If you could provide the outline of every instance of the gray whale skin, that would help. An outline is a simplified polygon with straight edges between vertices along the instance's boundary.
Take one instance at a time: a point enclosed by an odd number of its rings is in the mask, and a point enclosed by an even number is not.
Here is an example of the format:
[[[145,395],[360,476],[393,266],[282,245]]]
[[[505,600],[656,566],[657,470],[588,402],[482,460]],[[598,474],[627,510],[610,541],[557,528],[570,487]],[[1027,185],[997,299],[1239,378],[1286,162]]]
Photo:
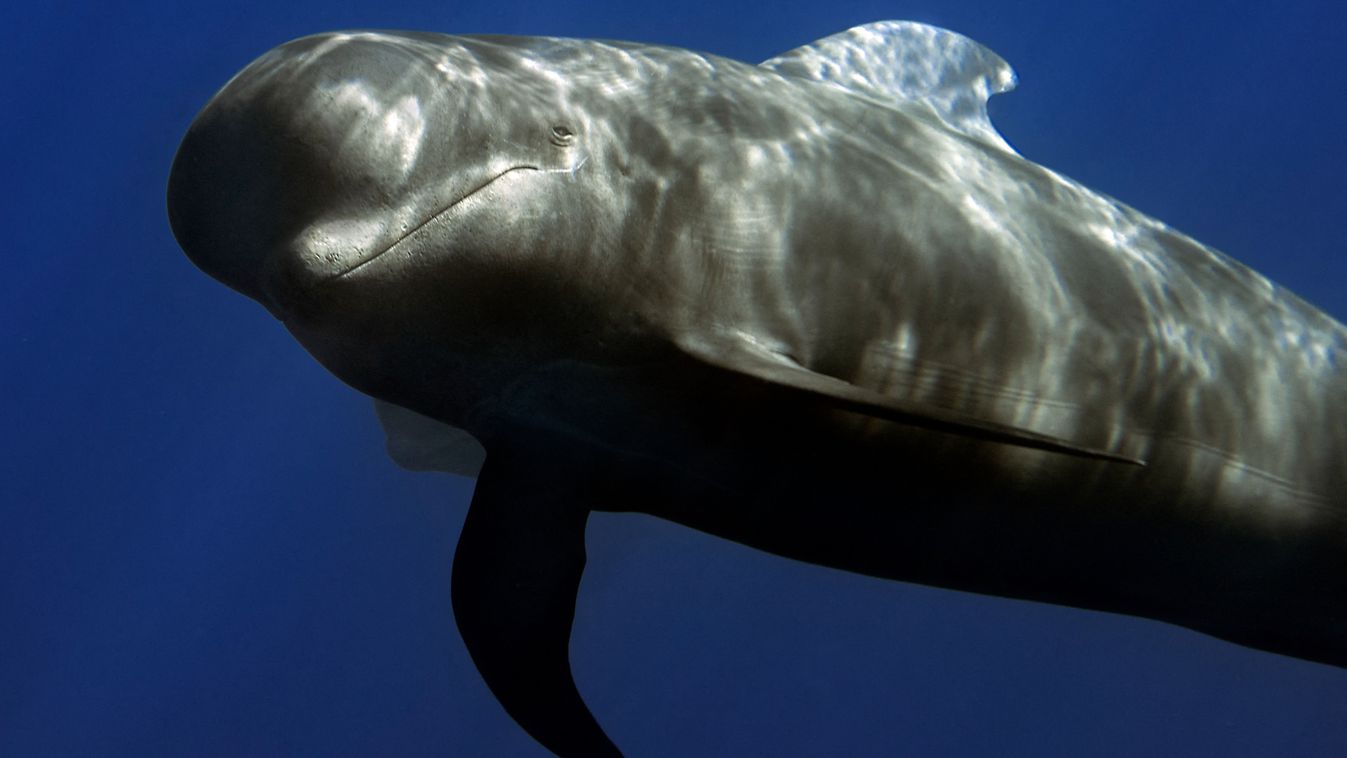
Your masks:
[[[269,51],[232,79],[199,113],[180,144],[167,189],[170,222],[183,251],[205,272],[264,305],[329,371],[376,400],[395,461],[479,477],[453,564],[452,601],[460,633],[485,681],[516,722],[561,756],[618,755],[577,692],[566,657],[589,511],[640,511],[783,556],[879,577],[1143,616],[1269,651],[1347,667],[1347,385],[1344,326],[1247,268],[1152,219],[1019,156],[991,127],[984,104],[1015,81],[998,56],[960,35],[915,23],[883,22],[852,29],[755,65],[664,46],[564,39],[360,32],[308,36]]]

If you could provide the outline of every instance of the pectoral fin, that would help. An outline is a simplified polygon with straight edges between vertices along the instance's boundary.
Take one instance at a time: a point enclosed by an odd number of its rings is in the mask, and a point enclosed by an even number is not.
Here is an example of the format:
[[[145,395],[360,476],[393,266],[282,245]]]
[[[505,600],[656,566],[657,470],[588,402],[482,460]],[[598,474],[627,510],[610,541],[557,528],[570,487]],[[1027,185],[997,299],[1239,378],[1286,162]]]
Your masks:
[[[578,588],[585,561],[584,533],[588,510],[577,507],[508,457],[490,457],[483,467],[457,548],[453,566],[452,595],[455,618],[470,655],[490,689],[514,720],[544,746],[564,758],[621,755],[599,726],[579,695],[570,669],[568,647]]]
[[[677,344],[684,352],[705,363],[768,383],[801,391],[817,397],[838,407],[899,423],[989,441],[1088,458],[1143,465],[1143,460],[1078,444],[1046,434],[974,417],[945,408],[894,398],[809,369],[787,356],[748,338],[723,335],[710,338],[699,336],[680,339]]]

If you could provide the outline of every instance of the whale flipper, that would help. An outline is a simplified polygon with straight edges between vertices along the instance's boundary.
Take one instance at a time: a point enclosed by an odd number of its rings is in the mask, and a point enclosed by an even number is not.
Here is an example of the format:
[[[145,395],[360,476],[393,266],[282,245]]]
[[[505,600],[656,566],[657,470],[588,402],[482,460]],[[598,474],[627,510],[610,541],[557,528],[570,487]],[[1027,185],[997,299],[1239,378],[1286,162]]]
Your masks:
[[[373,404],[379,421],[386,434],[386,449],[388,456],[399,466],[410,471],[441,471],[467,477],[476,477],[485,459],[485,452],[481,444],[469,433],[401,406],[375,398]]]
[[[768,383],[805,392],[841,408],[908,425],[995,442],[1077,456],[1140,465],[1145,465],[1142,460],[1109,451],[1082,445],[1047,434],[974,417],[942,407],[895,398],[807,368],[788,355],[775,351],[750,335],[721,333],[715,335],[684,336],[677,341],[679,347],[687,354],[704,363]]]
[[[453,562],[452,597],[455,620],[466,646],[483,679],[514,720],[544,746],[561,756],[619,756],[620,752],[601,729],[579,695],[569,666],[568,647],[577,593],[585,561],[584,531],[589,511],[538,478],[537,467],[513,465],[512,457],[493,453],[482,469]]]

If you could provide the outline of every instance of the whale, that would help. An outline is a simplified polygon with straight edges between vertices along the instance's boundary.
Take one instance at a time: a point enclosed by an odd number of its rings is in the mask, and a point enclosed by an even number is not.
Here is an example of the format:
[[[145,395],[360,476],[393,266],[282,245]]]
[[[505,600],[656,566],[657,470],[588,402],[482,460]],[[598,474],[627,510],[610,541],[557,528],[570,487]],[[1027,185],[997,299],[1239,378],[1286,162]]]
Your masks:
[[[267,52],[226,83],[188,126],[167,180],[172,233],[196,267],[266,308],[328,371],[373,399],[393,460],[407,469],[451,471],[478,480],[453,560],[451,591],[456,627],[482,678],[512,719],[558,756],[621,755],[576,690],[567,654],[590,512],[640,512],[790,559],[887,579],[1145,617],[1276,654],[1347,667],[1347,328],[1284,288],[1161,222],[1021,156],[987,118],[987,99],[1015,87],[1013,69],[988,48],[946,29],[891,20],[853,28],[755,64],[659,45],[573,39],[360,31],[309,35]]]

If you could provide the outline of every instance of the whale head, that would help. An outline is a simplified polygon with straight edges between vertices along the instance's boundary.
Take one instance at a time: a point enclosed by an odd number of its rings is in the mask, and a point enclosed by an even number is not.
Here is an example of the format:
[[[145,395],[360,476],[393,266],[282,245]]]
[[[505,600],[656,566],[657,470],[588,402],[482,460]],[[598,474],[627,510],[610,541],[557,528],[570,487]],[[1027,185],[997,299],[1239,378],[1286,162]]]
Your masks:
[[[425,363],[434,351],[478,341],[498,342],[501,331],[528,332],[519,324],[555,322],[556,294],[545,292],[559,258],[587,247],[596,200],[585,178],[591,120],[573,104],[566,82],[508,44],[439,35],[361,32],[317,35],[287,43],[260,57],[226,84],[192,122],[175,157],[168,185],[168,212],[174,235],[190,259],[211,276],[266,306],[327,366],[358,388],[378,393],[367,374],[390,375],[386,362],[404,357]],[[380,354],[381,367],[353,367],[354,356]]]

